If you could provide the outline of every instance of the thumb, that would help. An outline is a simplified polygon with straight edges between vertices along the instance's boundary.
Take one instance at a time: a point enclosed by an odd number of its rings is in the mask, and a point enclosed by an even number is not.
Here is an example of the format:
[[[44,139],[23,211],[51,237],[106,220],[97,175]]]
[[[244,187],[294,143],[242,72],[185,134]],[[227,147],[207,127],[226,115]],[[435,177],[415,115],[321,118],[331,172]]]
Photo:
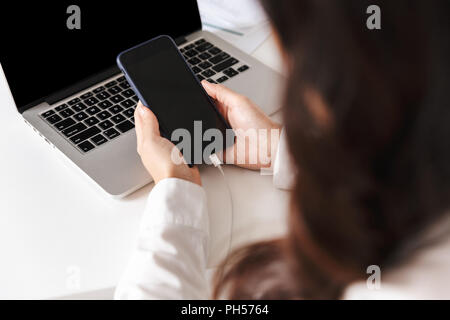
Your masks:
[[[208,95],[217,101],[221,104],[226,108],[231,108],[239,104],[242,96],[228,88],[222,85],[209,83],[209,82],[205,80],[201,82],[203,86]],[[223,110],[226,111],[228,110]]]
[[[148,108],[144,106],[140,101],[136,107],[135,114],[136,132],[138,140],[142,140],[149,135],[153,135],[160,136],[159,124],[157,119],[153,112]]]

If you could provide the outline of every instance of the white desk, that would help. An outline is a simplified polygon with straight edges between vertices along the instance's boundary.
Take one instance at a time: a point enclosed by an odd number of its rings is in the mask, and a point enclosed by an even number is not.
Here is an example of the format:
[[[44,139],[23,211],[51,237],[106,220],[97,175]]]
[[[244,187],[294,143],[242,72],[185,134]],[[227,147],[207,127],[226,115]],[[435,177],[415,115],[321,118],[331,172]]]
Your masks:
[[[127,263],[147,196],[153,185],[149,185],[123,200],[114,200],[97,191],[88,180],[66,163],[22,121],[16,110],[5,84],[1,79],[0,84],[0,236],[0,299],[42,299],[54,297],[111,298],[113,290]],[[284,232],[284,218],[287,211],[287,194],[273,188],[271,177],[233,167],[226,167],[225,171],[231,188],[234,204],[233,247],[259,239],[276,236]],[[212,244],[209,265],[214,266],[226,254],[230,224],[229,204],[225,185],[216,168],[202,168],[201,173],[210,208]],[[272,39],[268,39],[253,55],[276,70],[281,68]]]

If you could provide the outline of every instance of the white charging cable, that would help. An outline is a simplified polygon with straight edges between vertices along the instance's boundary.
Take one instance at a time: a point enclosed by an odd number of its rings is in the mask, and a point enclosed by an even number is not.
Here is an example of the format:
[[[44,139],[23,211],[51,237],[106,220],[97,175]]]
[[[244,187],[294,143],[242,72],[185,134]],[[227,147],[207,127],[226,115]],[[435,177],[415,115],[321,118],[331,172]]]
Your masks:
[[[218,168],[222,176],[226,186],[228,193],[230,205],[231,207],[230,220],[229,240],[227,253],[226,258],[227,260],[231,252],[232,238],[233,231],[234,217],[233,201],[232,196],[231,189],[229,185],[224,172],[222,168],[222,164],[219,158],[216,154],[210,155],[210,159],[213,165],[217,168]]]

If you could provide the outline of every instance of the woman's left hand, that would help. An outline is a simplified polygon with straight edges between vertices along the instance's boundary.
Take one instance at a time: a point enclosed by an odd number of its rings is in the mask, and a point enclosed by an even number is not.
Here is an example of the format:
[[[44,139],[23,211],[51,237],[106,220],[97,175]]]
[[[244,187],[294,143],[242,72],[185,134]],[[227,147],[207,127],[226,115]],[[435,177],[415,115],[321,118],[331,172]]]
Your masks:
[[[139,102],[135,112],[135,120],[137,140],[137,150],[145,167],[153,178],[156,184],[160,181],[167,178],[177,178],[189,181],[201,186],[201,178],[197,168],[191,168],[183,162],[179,161],[174,161],[172,153],[176,154],[178,150],[173,143],[160,135],[159,124],[157,119],[153,112]],[[181,153],[178,151],[177,157],[182,158]]]

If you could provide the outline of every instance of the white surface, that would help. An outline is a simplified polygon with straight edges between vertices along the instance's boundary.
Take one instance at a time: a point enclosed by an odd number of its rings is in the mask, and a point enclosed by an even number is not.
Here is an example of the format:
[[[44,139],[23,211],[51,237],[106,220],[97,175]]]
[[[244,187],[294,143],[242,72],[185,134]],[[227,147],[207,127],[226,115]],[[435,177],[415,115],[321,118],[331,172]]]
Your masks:
[[[211,23],[215,24],[224,28],[233,29],[237,31],[241,31],[254,26],[268,21],[268,19],[258,0],[197,0],[201,17],[203,21],[207,21]]]
[[[212,23],[205,21],[203,23],[203,29],[214,33],[241,49],[244,53],[250,54],[264,42],[270,35],[271,30],[269,23],[264,23],[251,28],[247,29],[241,33],[236,33],[235,31],[227,29],[223,29]]]
[[[237,46],[243,51],[250,54],[266,40],[270,35],[270,25],[267,17],[258,0],[197,0],[204,29],[215,33],[221,37]]]
[[[21,298],[42,299],[72,295],[76,298],[107,298],[125,267],[137,229],[146,198],[153,185],[147,186],[123,200],[114,200],[102,194],[74,169],[69,166],[35,133],[26,125],[18,114],[2,77],[0,83],[0,252],[1,256],[0,271],[0,299],[12,299]],[[284,216],[287,210],[287,194],[274,188],[270,177],[228,166],[225,171],[233,192],[234,210],[234,224],[233,245],[237,246],[259,239],[278,235],[284,231]],[[218,262],[226,249],[229,223],[228,200],[222,180],[216,168],[201,168],[201,174],[208,197],[211,225],[212,244],[209,264],[213,266]],[[279,68],[280,64],[272,41],[268,40],[253,54],[270,66]]]

